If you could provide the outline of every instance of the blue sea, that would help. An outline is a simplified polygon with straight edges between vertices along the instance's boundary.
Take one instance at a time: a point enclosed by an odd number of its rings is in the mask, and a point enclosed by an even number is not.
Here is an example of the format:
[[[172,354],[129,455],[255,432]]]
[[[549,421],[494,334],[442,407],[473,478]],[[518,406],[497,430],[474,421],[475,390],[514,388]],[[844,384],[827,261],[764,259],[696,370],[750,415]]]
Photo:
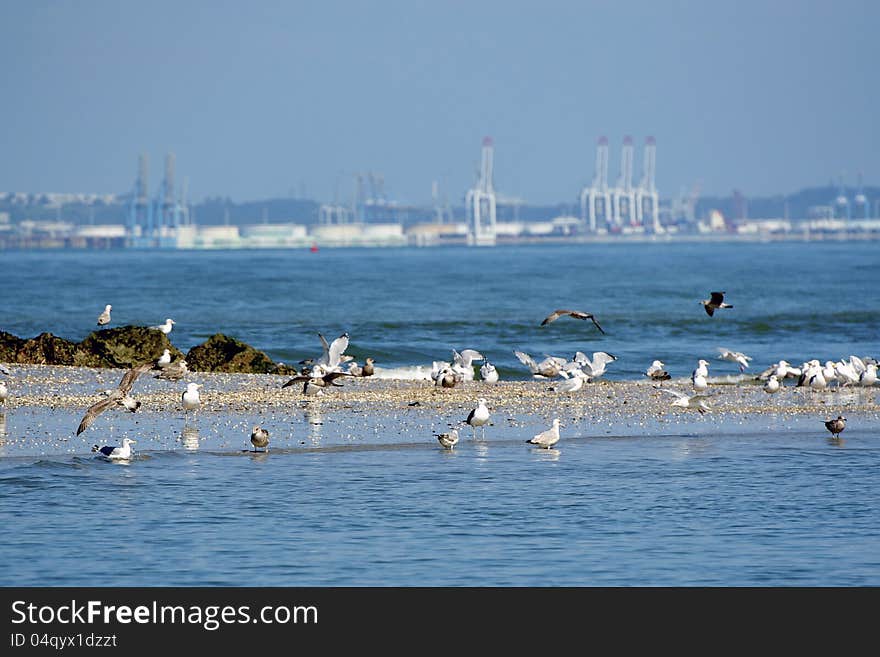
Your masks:
[[[424,418],[375,416],[357,410],[316,420],[298,405],[262,420],[272,425],[273,441],[269,454],[245,453],[243,438],[252,419],[245,408],[223,417],[202,416],[186,431],[145,415],[135,430],[154,436],[129,463],[104,463],[65,437],[79,419],[47,408],[1,407],[0,436],[17,447],[0,451],[0,517],[6,529],[0,548],[0,586],[540,586],[877,586],[880,580],[880,425],[870,396],[867,411],[851,413],[843,439],[831,442],[820,417],[763,416],[729,423],[702,418],[643,426],[567,417],[564,437],[553,451],[534,448],[521,440],[546,427],[496,421],[483,441],[465,439],[451,452],[439,448]],[[639,380],[652,360],[661,359],[673,377],[687,377],[700,357],[710,361],[710,374],[740,374],[736,365],[716,359],[719,346],[751,355],[753,374],[778,361],[880,356],[877,242],[825,241],[805,243],[669,243],[499,246],[494,248],[348,249],[245,251],[0,251],[4,285],[0,301],[0,329],[27,338],[47,331],[76,342],[88,336],[105,304],[113,304],[111,326],[160,324],[169,316],[177,322],[169,338],[184,353],[217,332],[239,339],[290,365],[321,354],[318,331],[329,339],[347,331],[357,361],[372,355],[381,371],[407,373],[450,358],[453,350],[476,349],[499,368],[502,380],[531,380],[514,349],[540,358],[606,351],[617,356],[604,377],[610,381]],[[557,307],[592,312],[604,330],[566,316],[542,328],[540,320]],[[699,302],[717,289],[733,307],[708,317]],[[115,371],[97,375],[111,385],[120,377]]]

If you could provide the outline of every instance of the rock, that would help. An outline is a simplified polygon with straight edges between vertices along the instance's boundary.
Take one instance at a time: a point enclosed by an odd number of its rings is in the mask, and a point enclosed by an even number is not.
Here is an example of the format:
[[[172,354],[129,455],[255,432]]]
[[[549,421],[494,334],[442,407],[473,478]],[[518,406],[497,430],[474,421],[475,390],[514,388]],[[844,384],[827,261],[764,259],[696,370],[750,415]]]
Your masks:
[[[209,338],[205,343],[194,347],[186,354],[186,360],[190,370],[209,372],[245,373],[270,373],[276,371],[276,364],[264,353],[238,340],[222,334],[218,333]]]
[[[48,332],[44,332],[34,338],[23,341],[15,356],[15,361],[21,363],[51,365],[74,365],[77,344]]]
[[[182,352],[175,347],[163,332],[143,326],[125,326],[95,331],[89,334],[77,347],[73,365],[91,367],[129,368],[140,363],[157,360],[165,349],[169,349],[173,361],[183,356]]]
[[[0,362],[17,362],[16,355],[18,351],[26,341],[12,334],[0,330]]]

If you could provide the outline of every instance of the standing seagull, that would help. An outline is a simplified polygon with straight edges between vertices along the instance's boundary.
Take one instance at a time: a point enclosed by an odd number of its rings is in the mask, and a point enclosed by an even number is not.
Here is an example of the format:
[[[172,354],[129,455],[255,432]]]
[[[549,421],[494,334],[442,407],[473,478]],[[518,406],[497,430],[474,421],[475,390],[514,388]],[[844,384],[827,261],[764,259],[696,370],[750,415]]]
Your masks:
[[[763,387],[763,390],[769,394],[773,394],[779,391],[780,387],[780,384],[776,375],[772,374],[767,381]]]
[[[150,361],[131,369],[124,375],[116,389],[108,391],[106,398],[99,401],[88,408],[79,425],[75,435],[79,435],[93,423],[97,416],[114,404],[118,404],[134,413],[142,403],[133,399],[129,394],[135,381],[142,373],[151,369],[153,365]]]
[[[186,389],[181,396],[181,400],[184,410],[186,419],[188,411],[197,409],[200,407],[201,403],[199,391],[203,384],[189,382]]]
[[[0,381],[0,403],[4,403],[8,397],[8,389],[4,381]]]
[[[478,399],[478,405],[470,412],[465,421],[473,428],[474,433],[474,437],[476,437],[476,427],[481,427],[481,434],[483,438],[485,434],[485,425],[489,423],[490,415],[489,410],[484,399]]]
[[[132,452],[130,445],[137,442],[127,437],[123,439],[121,447],[117,446],[102,446],[94,445],[92,448],[92,452],[99,452],[104,458],[116,460],[119,459],[126,460],[131,458]]]
[[[112,305],[107,303],[104,310],[98,317],[97,321],[97,325],[103,326],[109,323],[111,319],[111,313]]]
[[[174,320],[167,318],[164,324],[159,325],[150,327],[150,328],[162,331],[167,336],[172,330],[173,325],[175,324]]]
[[[551,428],[536,435],[526,442],[534,444],[548,449],[557,443],[560,439],[559,426],[559,418],[554,418]]]
[[[258,448],[265,448],[268,452],[269,436],[269,432],[265,429],[259,426],[254,426],[250,435],[250,440],[254,447],[254,452],[256,452]]]
[[[458,429],[452,429],[448,432],[435,434],[440,444],[445,448],[451,450],[459,441]]]
[[[733,306],[723,302],[723,299],[725,292],[719,292],[715,291],[710,293],[710,299],[700,301],[709,317],[713,316],[715,310],[719,308],[733,308]]]
[[[664,368],[665,364],[659,360],[654,360],[644,374],[653,380],[667,380],[671,378],[671,376]]]
[[[541,322],[541,327],[552,322],[564,315],[568,315],[574,318],[584,320],[590,319],[601,333],[606,334],[595,318],[593,314],[575,310],[558,309],[550,314]]]
[[[171,355],[170,350],[166,348],[161,356],[157,359],[156,364],[156,369],[163,369],[170,365],[171,361]]]
[[[487,361],[480,369],[481,379],[487,383],[493,383],[498,382],[499,376],[496,367],[492,363]]]
[[[164,366],[160,372],[153,377],[168,380],[179,380],[189,373],[188,367],[184,358],[171,364]]]
[[[838,438],[841,432],[845,429],[846,423],[846,418],[842,416],[838,416],[837,419],[831,420],[826,420],[824,423],[826,427],[831,433],[833,438]]]

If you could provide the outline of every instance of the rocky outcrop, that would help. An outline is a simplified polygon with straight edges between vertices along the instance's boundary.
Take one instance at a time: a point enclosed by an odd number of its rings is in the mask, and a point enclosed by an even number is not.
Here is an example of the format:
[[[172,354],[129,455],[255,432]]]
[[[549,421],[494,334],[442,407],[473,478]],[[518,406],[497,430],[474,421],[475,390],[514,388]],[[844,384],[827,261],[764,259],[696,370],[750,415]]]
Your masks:
[[[58,365],[74,365],[78,344],[56,336],[51,333],[45,332],[36,337],[24,341],[18,349],[15,355],[15,362],[22,363]]]
[[[175,347],[163,332],[146,327],[136,326],[125,326],[115,328],[99,330],[89,334],[77,347],[73,364],[78,366],[99,367],[128,368],[141,363],[158,360],[165,348],[169,350],[174,360],[184,355]]]
[[[270,359],[266,354],[237,339],[218,333],[209,338],[206,342],[191,349],[185,357],[190,370],[208,372],[261,373],[274,373],[277,367],[275,362]]]
[[[16,355],[18,351],[26,341],[14,335],[4,331],[0,331],[0,362],[17,362]]]

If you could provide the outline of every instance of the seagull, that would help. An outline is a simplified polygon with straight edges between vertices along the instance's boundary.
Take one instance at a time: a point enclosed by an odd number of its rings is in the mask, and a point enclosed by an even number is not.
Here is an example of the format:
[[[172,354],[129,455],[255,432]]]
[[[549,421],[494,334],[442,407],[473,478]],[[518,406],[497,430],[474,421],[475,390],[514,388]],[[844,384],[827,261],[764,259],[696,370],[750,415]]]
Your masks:
[[[254,426],[250,435],[250,440],[254,447],[254,452],[256,452],[258,448],[265,448],[268,452],[269,436],[269,432],[265,429],[259,426]]]
[[[447,365],[438,372],[435,378],[435,385],[446,388],[453,388],[460,382],[464,381],[465,379],[464,375],[454,370],[451,366]]]
[[[166,366],[157,374],[153,378],[157,378],[176,381],[181,379],[189,373],[188,367],[185,359],[182,359]]]
[[[870,363],[865,366],[865,370],[859,375],[859,385],[865,387],[872,387],[877,381],[877,365],[874,363]]]
[[[692,372],[692,379],[697,376],[708,377],[708,370],[709,362],[703,359],[699,359],[697,368]]]
[[[374,376],[374,359],[371,357],[366,357],[364,366],[361,369],[361,377]]]
[[[112,304],[107,304],[104,310],[98,317],[97,321],[97,325],[103,326],[109,323],[111,319],[111,314]]]
[[[126,460],[131,458],[132,452],[130,445],[137,442],[127,437],[122,440],[122,446],[103,446],[93,445],[92,452],[99,452],[104,458],[116,460],[119,459]]]
[[[174,320],[167,318],[164,324],[159,325],[155,326],[151,326],[150,328],[162,331],[167,336],[172,330],[173,325],[175,324]]]
[[[347,376],[354,376],[350,372],[334,371],[318,376],[311,374],[300,374],[293,377],[281,386],[282,389],[298,382],[304,382],[302,394],[317,394],[318,390],[310,390],[310,388],[323,388],[331,386],[338,387],[342,387],[342,383],[336,383],[334,379]]]
[[[560,439],[559,426],[559,418],[554,418],[551,428],[550,428],[536,435],[526,442],[534,444],[548,449],[557,443]]]
[[[487,383],[495,383],[500,379],[496,368],[493,364],[487,361],[480,369],[480,375],[482,380]]]
[[[541,326],[544,326],[554,321],[562,316],[567,315],[577,319],[585,320],[590,319],[601,333],[606,334],[595,318],[593,314],[575,310],[558,309],[550,314],[541,322]]]
[[[171,355],[170,350],[166,348],[161,356],[157,359],[156,364],[157,369],[163,369],[168,366],[171,362]]]
[[[1,373],[7,376],[11,376],[13,375],[11,371],[6,367],[2,364],[0,364],[0,373]]]
[[[474,381],[473,361],[484,360],[484,356],[476,350],[470,349],[465,349],[460,353],[454,349],[452,350],[453,360],[451,367],[455,373],[461,375],[462,380],[467,381]]]
[[[314,376],[322,376],[327,373],[337,371],[343,360],[343,355],[349,344],[349,334],[345,332],[331,342],[330,344],[319,331],[318,336],[321,342],[323,350],[322,356],[316,360],[310,373]]]
[[[753,359],[740,352],[733,352],[723,348],[718,348],[719,354],[718,358],[736,363],[740,366],[740,371],[743,372],[749,366],[749,362]]]
[[[115,390],[106,391],[106,397],[88,408],[79,425],[75,435],[79,435],[93,423],[97,416],[114,404],[119,404],[131,412],[135,412],[141,404],[133,399],[129,394],[136,379],[144,372],[152,368],[152,363],[148,362],[132,368],[126,372]]]
[[[451,450],[459,441],[458,429],[451,429],[450,431],[445,433],[435,434],[438,440],[443,447]]]
[[[768,393],[771,394],[778,392],[781,386],[776,375],[774,374],[769,377],[769,378],[763,387],[763,390]]]
[[[709,317],[713,316],[715,310],[719,308],[731,308],[734,306],[723,302],[723,296],[726,292],[710,292],[710,299],[700,301]]]
[[[181,400],[184,410],[186,418],[189,411],[199,409],[201,402],[199,391],[203,384],[189,382],[185,391],[182,392],[181,396]]]
[[[473,428],[475,438],[476,436],[476,427],[480,427],[483,437],[485,433],[485,425],[489,423],[490,415],[489,410],[484,399],[478,399],[478,405],[470,412],[465,421],[468,424]]]
[[[687,395],[678,391],[658,386],[653,386],[654,388],[672,395],[676,397],[676,400],[672,402],[672,406],[687,408],[692,408],[697,410],[702,414],[712,409],[705,403],[706,395]]]
[[[835,420],[825,420],[824,424],[832,435],[832,438],[838,438],[841,432],[845,429],[846,423],[846,418],[839,415]]]
[[[708,388],[708,382],[705,376],[697,374],[692,375],[692,383],[693,387],[696,392],[705,392]]]
[[[0,403],[4,403],[8,397],[8,389],[4,381],[0,381]]]
[[[560,372],[567,361],[558,357],[547,356],[541,363],[536,363],[530,355],[524,352],[518,351],[513,351],[520,362],[528,367],[535,378],[553,378],[559,375]]]
[[[584,371],[579,368],[571,368],[570,373],[566,373],[567,378],[555,384],[548,389],[553,392],[558,392],[562,393],[575,392],[581,389],[585,382],[589,381],[589,377]]]
[[[667,380],[671,378],[671,376],[664,368],[665,364],[659,360],[654,360],[644,374],[653,380]]]
[[[592,360],[588,359],[582,352],[578,351],[575,355],[573,361],[581,367],[591,380],[601,377],[605,373],[607,364],[617,360],[616,356],[607,352],[601,351],[592,353]]]

